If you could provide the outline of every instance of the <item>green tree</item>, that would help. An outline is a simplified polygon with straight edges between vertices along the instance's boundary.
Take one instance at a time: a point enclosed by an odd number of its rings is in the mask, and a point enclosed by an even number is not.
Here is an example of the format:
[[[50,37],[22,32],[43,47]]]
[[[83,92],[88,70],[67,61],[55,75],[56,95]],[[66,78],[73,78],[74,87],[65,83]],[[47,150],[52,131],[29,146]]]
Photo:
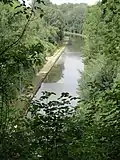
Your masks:
[[[59,6],[60,9],[64,16],[65,22],[65,30],[71,32],[82,33],[83,29],[83,25],[84,17],[87,7],[87,5],[83,3],[79,4],[73,4],[67,3],[69,4],[63,4]]]
[[[81,153],[81,159],[86,159],[95,160],[93,159],[105,160],[110,159],[108,160],[118,159],[120,158],[119,149],[120,145],[119,141],[120,129],[119,121],[120,123],[119,111],[120,113],[119,106],[119,90],[120,92],[119,83],[119,76],[120,72],[119,67],[119,40],[120,42],[119,33],[119,26],[118,28],[119,20],[119,14],[120,2],[111,0],[109,1],[103,1],[94,6],[88,8],[88,12],[86,16],[86,20],[84,24],[84,32],[87,36],[85,43],[85,71],[80,82],[80,93],[81,99],[80,108],[83,108],[84,112],[84,124],[85,126],[84,135],[80,141],[80,144],[83,149]]]

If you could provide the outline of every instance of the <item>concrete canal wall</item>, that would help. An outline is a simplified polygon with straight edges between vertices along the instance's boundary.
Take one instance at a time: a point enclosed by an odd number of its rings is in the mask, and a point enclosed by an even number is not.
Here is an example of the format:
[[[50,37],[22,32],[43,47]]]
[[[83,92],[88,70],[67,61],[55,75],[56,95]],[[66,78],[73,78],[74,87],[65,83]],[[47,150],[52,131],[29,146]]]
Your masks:
[[[62,47],[55,52],[54,55],[48,58],[46,59],[48,59],[46,63],[41,70],[37,73],[35,78],[34,81],[34,89],[32,97],[36,94],[38,90],[41,86],[42,83],[52,68],[56,62],[62,54],[66,46],[66,45]]]

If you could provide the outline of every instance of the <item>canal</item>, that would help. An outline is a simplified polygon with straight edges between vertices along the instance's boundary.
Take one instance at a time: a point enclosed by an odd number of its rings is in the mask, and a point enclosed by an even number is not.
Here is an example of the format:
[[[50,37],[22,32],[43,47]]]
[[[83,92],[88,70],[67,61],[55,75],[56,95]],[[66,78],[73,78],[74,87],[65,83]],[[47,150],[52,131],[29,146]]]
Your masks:
[[[41,95],[42,91],[51,91],[56,93],[58,97],[62,92],[68,92],[73,96],[77,96],[78,90],[78,82],[81,76],[81,74],[84,70],[84,66],[82,58],[82,57],[83,39],[79,37],[80,38],[74,38],[71,40],[71,44],[68,44],[63,52],[61,56],[55,64],[54,66],[49,73],[45,80],[42,84],[35,97],[37,99],[39,99]]]

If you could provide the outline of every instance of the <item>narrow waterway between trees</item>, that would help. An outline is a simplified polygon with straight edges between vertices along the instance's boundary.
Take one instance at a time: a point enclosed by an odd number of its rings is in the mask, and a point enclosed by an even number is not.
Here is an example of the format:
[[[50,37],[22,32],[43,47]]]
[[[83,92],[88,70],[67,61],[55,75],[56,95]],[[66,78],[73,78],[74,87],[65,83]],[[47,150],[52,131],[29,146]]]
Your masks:
[[[42,91],[50,91],[55,92],[58,96],[63,92],[68,92],[73,96],[77,96],[78,90],[78,82],[81,76],[81,72],[85,71],[84,70],[84,66],[82,58],[82,56],[83,40],[81,37],[77,38],[79,37],[75,38],[72,38],[70,44],[67,45],[62,55],[55,64],[54,66],[49,73],[44,82],[45,83],[42,83],[41,87],[38,91],[35,97],[36,97],[38,100],[41,95]]]

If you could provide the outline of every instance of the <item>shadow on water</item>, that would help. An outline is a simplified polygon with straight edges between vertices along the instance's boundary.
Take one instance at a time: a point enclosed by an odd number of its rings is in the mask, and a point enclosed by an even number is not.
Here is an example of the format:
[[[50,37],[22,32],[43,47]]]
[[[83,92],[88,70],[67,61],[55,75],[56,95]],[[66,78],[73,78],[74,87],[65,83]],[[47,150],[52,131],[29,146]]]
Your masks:
[[[77,96],[78,80],[79,80],[81,75],[80,73],[83,72],[84,68],[84,66],[82,58],[82,48],[84,43],[82,38],[78,37],[80,38],[73,38],[71,39],[72,43],[71,45],[67,45],[62,55],[56,63],[46,78],[44,82],[45,83],[42,83],[41,87],[38,91],[36,95],[36,97],[38,100],[40,96],[42,91],[51,91],[56,93],[58,98],[62,91],[63,92],[68,92],[73,96]]]

